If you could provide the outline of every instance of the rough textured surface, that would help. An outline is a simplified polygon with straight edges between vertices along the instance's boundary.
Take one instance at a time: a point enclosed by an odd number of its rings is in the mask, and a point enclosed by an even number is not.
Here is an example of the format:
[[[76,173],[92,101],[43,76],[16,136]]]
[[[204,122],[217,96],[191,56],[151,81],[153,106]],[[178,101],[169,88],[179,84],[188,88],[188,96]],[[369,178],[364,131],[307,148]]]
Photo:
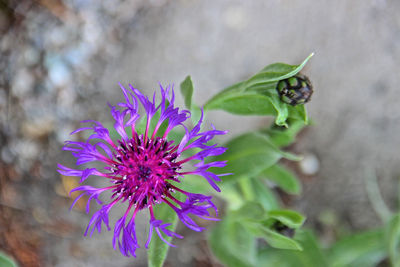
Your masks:
[[[133,1],[112,6],[108,1],[95,5],[76,0],[60,5],[61,1],[38,1],[45,4],[36,8],[32,1],[21,1],[13,6],[17,15],[6,9],[1,9],[0,30],[2,37],[0,41],[0,84],[1,160],[8,166],[6,174],[1,176],[1,204],[7,209],[24,214],[42,237],[42,241],[30,240],[33,245],[41,248],[40,259],[47,266],[141,266],[145,266],[145,250],[141,248],[138,260],[126,259],[111,249],[111,233],[96,234],[90,239],[81,236],[89,217],[79,210],[68,213],[67,209],[70,202],[64,191],[72,182],[66,179],[61,182],[55,170],[55,161],[69,161],[60,152],[61,144],[80,120],[90,118],[111,122],[105,101],[116,103],[121,96],[116,83],[120,81],[124,83],[132,82],[136,87],[150,91],[157,87],[157,82],[178,84],[190,73],[195,84],[194,98],[202,105],[210,95],[274,62],[300,63],[311,51],[316,53],[304,71],[312,80],[315,90],[312,101],[307,106],[314,123],[303,136],[296,148],[299,152],[315,154],[321,162],[318,174],[305,180],[303,195],[293,203],[313,221],[322,212],[328,209],[334,210],[357,229],[377,224],[378,220],[369,203],[364,188],[364,176],[377,169],[385,199],[393,206],[399,170],[400,120],[397,89],[400,57],[400,2],[394,0],[348,1],[233,1],[229,0],[175,1]],[[190,239],[205,237],[188,235],[184,243],[179,242],[180,248],[170,250],[168,266],[190,266],[212,261],[203,241],[197,242]],[[239,118],[220,112],[213,112],[208,115],[220,129],[231,129],[231,137],[251,127],[265,125],[269,120],[252,117]],[[6,30],[13,24],[14,32]]]

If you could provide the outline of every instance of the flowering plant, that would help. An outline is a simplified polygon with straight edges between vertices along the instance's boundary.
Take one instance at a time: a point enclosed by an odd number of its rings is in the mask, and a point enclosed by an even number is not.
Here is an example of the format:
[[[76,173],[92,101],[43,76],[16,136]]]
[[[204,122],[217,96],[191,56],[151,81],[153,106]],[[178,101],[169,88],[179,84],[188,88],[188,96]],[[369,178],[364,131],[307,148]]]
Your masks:
[[[135,251],[139,247],[136,236],[135,223],[136,214],[146,208],[150,214],[150,227],[148,240],[145,246],[148,248],[154,230],[165,243],[173,247],[163,236],[183,238],[167,228],[172,223],[166,223],[156,218],[153,209],[156,204],[165,203],[174,211],[182,222],[189,228],[195,231],[204,230],[188,215],[192,214],[207,220],[216,220],[210,213],[210,208],[217,214],[217,209],[210,196],[184,191],[177,186],[187,173],[203,176],[215,190],[220,191],[216,183],[224,174],[217,175],[209,171],[209,167],[225,167],[226,161],[205,162],[206,158],[223,154],[226,148],[208,144],[217,135],[223,135],[227,132],[214,129],[207,131],[200,130],[203,119],[203,113],[194,128],[190,130],[183,124],[190,116],[190,111],[174,107],[175,96],[172,87],[160,87],[161,101],[157,106],[155,92],[152,101],[131,85],[127,89],[120,85],[126,101],[118,103],[120,110],[115,106],[110,105],[112,115],[115,121],[114,127],[122,139],[116,141],[112,140],[108,130],[100,122],[89,120],[82,122],[92,124],[78,129],[71,134],[87,130],[94,132],[83,142],[67,141],[64,150],[71,151],[73,156],[77,158],[77,165],[95,161],[104,162],[104,170],[96,168],[87,168],[83,170],[72,169],[59,164],[59,172],[64,175],[80,177],[81,184],[91,175],[103,177],[109,181],[111,185],[99,189],[85,184],[76,188],[70,192],[79,191],[83,192],[74,200],[72,207],[84,194],[89,196],[87,207],[88,214],[90,201],[94,198],[100,205],[99,195],[108,191],[112,193],[109,203],[103,205],[92,217],[86,230],[85,235],[90,231],[90,236],[96,228],[100,234],[103,223],[110,230],[108,214],[112,207],[118,203],[128,202],[127,210],[115,224],[114,231],[113,245],[114,249],[118,246],[123,256],[135,256]],[[142,105],[146,115],[146,127],[144,133],[140,134],[135,130],[136,123],[139,118],[139,101]],[[185,134],[179,143],[168,139],[168,135],[177,125],[184,128]],[[197,160],[194,170],[183,171],[184,165]],[[192,156],[183,157],[184,151],[196,150]],[[185,201],[178,200],[174,193],[179,193],[185,196]],[[152,120],[156,120],[154,129],[150,129]],[[127,134],[128,128],[132,134]]]
[[[156,102],[156,92],[151,100],[130,84],[128,90],[120,84],[125,100],[116,106],[110,105],[112,115],[115,121],[113,129],[118,133],[119,138],[112,138],[109,130],[99,122],[91,120],[82,121],[88,125],[76,130],[72,134],[88,130],[93,132],[85,141],[67,141],[63,150],[71,151],[78,165],[97,161],[103,163],[103,168],[89,167],[83,170],[71,168],[59,164],[59,172],[64,175],[80,177],[81,184],[90,176],[98,176],[109,182],[107,186],[98,188],[88,185],[82,185],[72,190],[81,192],[72,205],[84,195],[88,196],[87,213],[92,199],[103,205],[93,215],[85,232],[92,234],[96,228],[100,233],[103,223],[110,231],[109,214],[112,207],[120,203],[127,203],[127,208],[114,225],[113,247],[126,256],[134,256],[139,245],[136,237],[135,218],[140,210],[147,209],[150,216],[148,237],[145,247],[149,249],[148,260],[150,266],[162,266],[173,237],[182,238],[174,229],[177,217],[189,228],[195,231],[204,230],[191,215],[208,220],[217,220],[217,209],[210,194],[222,191],[219,196],[226,200],[227,205],[224,217],[211,232],[210,245],[215,255],[224,263],[231,266],[263,266],[258,257],[257,239],[261,238],[274,248],[301,250],[301,245],[292,238],[294,231],[303,225],[304,217],[295,211],[282,209],[272,191],[260,178],[268,179],[290,194],[299,194],[300,185],[296,178],[278,162],[282,158],[298,160],[297,156],[280,149],[292,142],[296,133],[308,123],[304,103],[310,100],[312,87],[308,79],[298,74],[309,59],[311,54],[301,65],[290,65],[279,63],[269,65],[250,78],[228,87],[209,99],[202,109],[192,103],[193,85],[189,75],[180,86],[187,110],[175,108],[175,95],[172,87],[160,87],[160,101]],[[221,110],[238,115],[266,115],[275,117],[275,123],[268,128],[248,132],[232,139],[222,147],[212,142],[214,136],[225,135],[226,131],[217,130],[212,124],[210,130],[201,130],[205,115],[208,110]],[[104,192],[112,192],[109,200],[104,204],[98,197]],[[208,183],[207,188],[200,182],[192,176],[203,176]],[[143,107],[145,116],[140,120],[139,102]],[[194,127],[190,128],[184,123],[191,117]],[[176,139],[176,129],[181,129],[184,133]],[[160,238],[151,241],[154,230]]]

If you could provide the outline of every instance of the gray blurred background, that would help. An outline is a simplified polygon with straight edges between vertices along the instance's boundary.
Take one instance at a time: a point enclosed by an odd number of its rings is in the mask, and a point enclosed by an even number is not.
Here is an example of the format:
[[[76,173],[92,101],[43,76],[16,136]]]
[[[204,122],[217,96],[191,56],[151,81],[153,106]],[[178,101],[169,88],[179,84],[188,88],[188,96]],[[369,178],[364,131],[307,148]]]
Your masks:
[[[175,83],[176,89],[187,74],[191,75],[195,85],[194,100],[200,105],[221,89],[253,74],[268,64],[276,62],[298,64],[313,51],[314,56],[303,71],[313,82],[315,93],[307,107],[314,124],[304,131],[292,150],[305,155],[306,161],[292,167],[303,180],[303,195],[289,200],[289,205],[307,215],[309,227],[321,225],[320,217],[328,211],[349,229],[360,230],[377,225],[379,221],[368,200],[364,183],[366,176],[376,173],[385,201],[394,210],[399,175],[400,115],[398,81],[400,53],[400,1],[390,0],[314,1],[310,0],[294,1],[169,0],[98,1],[94,0],[0,0],[0,249],[10,253],[23,266],[146,266],[145,248],[139,249],[137,259],[125,258],[111,248],[112,233],[94,234],[93,238],[85,238],[82,234],[90,217],[84,213],[82,203],[71,212],[67,211],[71,201],[66,192],[76,185],[76,178],[62,177],[56,172],[57,161],[73,167],[70,154],[61,152],[62,145],[83,118],[112,122],[106,102],[115,103],[122,98],[117,83],[131,83],[145,92],[151,92],[161,84]],[[179,248],[171,249],[166,266],[219,266],[207,247],[205,235],[193,234],[179,226],[179,232],[185,235],[184,241],[178,242]],[[235,117],[222,112],[211,112],[208,117],[219,129],[228,129],[231,137],[254,127],[263,127],[270,121],[260,117]],[[147,219],[144,215],[139,228],[145,236]]]

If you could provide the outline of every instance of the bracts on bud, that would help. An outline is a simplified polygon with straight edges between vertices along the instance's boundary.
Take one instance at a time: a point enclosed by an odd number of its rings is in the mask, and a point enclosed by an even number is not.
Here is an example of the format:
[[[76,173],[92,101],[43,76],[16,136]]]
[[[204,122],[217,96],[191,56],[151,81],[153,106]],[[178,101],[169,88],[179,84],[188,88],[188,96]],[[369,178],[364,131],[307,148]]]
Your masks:
[[[301,74],[297,74],[296,76],[291,77],[287,79],[281,80],[278,83],[276,88],[280,96],[281,101],[294,106],[299,104],[303,104],[310,101],[312,93],[313,93],[313,89],[312,85],[310,81],[306,76]]]

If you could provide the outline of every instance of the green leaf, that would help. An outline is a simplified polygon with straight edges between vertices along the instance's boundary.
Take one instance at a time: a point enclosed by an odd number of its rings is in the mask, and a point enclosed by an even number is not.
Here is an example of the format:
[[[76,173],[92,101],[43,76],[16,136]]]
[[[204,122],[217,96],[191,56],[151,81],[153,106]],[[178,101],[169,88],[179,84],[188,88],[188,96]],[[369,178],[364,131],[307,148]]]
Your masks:
[[[273,64],[266,67],[258,73],[247,80],[230,86],[210,99],[204,106],[205,110],[220,109],[234,114],[243,115],[270,115],[277,116],[276,123],[278,125],[286,126],[285,122],[288,117],[301,118],[307,122],[307,116],[304,107],[292,107],[281,101],[276,90],[276,83],[280,80],[288,78],[297,74],[305,65],[312,55],[312,53],[302,64],[293,66],[280,63]]]
[[[293,173],[289,171],[280,165],[279,164],[275,164],[262,172],[260,176],[265,178],[273,182],[279,187],[286,192],[290,194],[296,194],[296,195],[300,194],[301,190],[301,185],[300,183]]]
[[[254,179],[247,177],[243,177],[245,178],[239,179],[237,183],[224,183],[222,186],[223,197],[225,198],[227,193],[226,189],[229,185],[231,188],[233,184],[238,191],[237,195],[240,195],[240,206],[238,201],[235,202],[236,205],[231,205],[232,199],[228,199],[229,206],[232,210],[236,210],[243,206],[247,202],[249,201],[253,203],[256,202],[263,206],[263,210],[271,210],[279,208],[279,204],[274,193],[269,189],[267,185],[262,183],[259,179]]]
[[[299,213],[291,210],[272,210],[267,213],[269,217],[277,220],[289,227],[295,229],[300,228],[303,224],[305,220],[305,217]]]
[[[382,229],[369,231],[349,236],[335,243],[329,251],[329,261],[332,267],[357,266],[376,266],[379,262],[385,258],[386,252],[385,250],[384,233]]]
[[[289,127],[286,121],[289,116],[288,104],[287,106],[287,104],[281,101],[279,96],[274,90],[274,94],[271,95],[270,98],[271,103],[274,107],[276,111],[277,114],[275,120],[275,124],[279,126]]]
[[[321,251],[321,246],[318,241],[316,236],[312,232],[308,230],[297,230],[294,238],[302,245],[303,251],[299,252],[293,252],[283,251],[288,254],[292,253],[296,255],[298,259],[298,262],[303,262],[305,267],[312,266],[328,266],[326,256],[322,250]]]
[[[268,115],[277,116],[276,120],[276,124],[286,126],[286,120],[289,115],[288,110],[288,105],[284,103],[280,100],[279,95],[274,91],[267,94],[262,94],[257,92],[251,91],[247,91],[245,92],[231,93],[221,98],[216,109],[220,109],[224,110],[233,114],[242,115]],[[214,109],[215,102],[214,104],[210,104],[207,108],[210,109]]]
[[[295,120],[299,120],[303,122],[306,126],[307,125],[309,124],[309,120],[307,114],[306,108],[304,104],[303,105],[299,105],[293,106],[289,105],[287,106],[289,113],[289,118],[291,118]]]
[[[290,253],[284,253],[288,251],[285,250],[277,249],[269,247],[264,247],[259,250],[257,256],[257,266],[268,267],[306,267],[315,266],[313,265],[305,266],[300,262],[296,261],[298,260],[294,253],[291,253],[294,251],[290,251]]]
[[[400,266],[400,214],[397,214],[390,220],[386,227],[387,231],[386,235],[387,237],[387,242],[389,254],[389,257],[392,264],[392,266]]]
[[[278,209],[279,205],[279,204],[274,193],[264,184],[258,179],[250,179],[252,183],[255,196],[257,200],[263,207],[266,210]]]
[[[290,75],[286,78],[288,78],[295,75],[296,74],[303,68],[308,61],[314,54],[315,53],[311,53],[300,65],[290,65],[283,63],[277,63],[271,64],[262,69],[260,72],[266,72],[283,73],[287,73]]]
[[[289,153],[284,152],[280,150],[268,140],[268,138],[258,133],[248,133],[235,138],[226,144],[227,150],[223,155],[216,157],[216,160],[227,160],[227,166],[221,169],[217,168],[213,168],[214,173],[233,173],[234,175],[227,176],[223,178],[223,182],[229,182],[234,181],[242,177],[242,176],[251,177],[255,176],[265,169],[271,166],[283,157],[293,160],[299,159],[297,157]]]
[[[258,256],[258,266],[269,267],[294,267],[292,266],[300,267],[329,266],[325,256],[318,243],[314,234],[310,231],[298,231],[296,234],[295,239],[300,243],[303,248],[303,251],[294,251],[280,250],[272,248],[264,248],[259,251]]]
[[[260,72],[261,73],[269,73],[267,72],[274,73],[290,73],[294,71],[295,71],[298,66],[294,65],[290,65],[283,63],[273,63],[263,68]]]
[[[236,221],[232,220],[227,216],[223,221],[219,222],[215,228],[211,232],[209,239],[210,246],[215,256],[223,263],[227,266],[234,267],[240,267],[255,266],[256,244],[254,236],[241,224]]]
[[[180,89],[182,94],[184,98],[184,102],[187,109],[191,110],[192,99],[193,91],[193,84],[190,76],[187,76],[184,81],[180,84]]]
[[[153,267],[162,267],[165,260],[166,259],[169,246],[159,238],[157,234],[153,234],[147,253],[148,253],[148,266]],[[177,216],[173,209],[166,204],[162,203],[154,206],[154,214],[156,215],[156,219],[161,220],[166,223],[171,223],[168,230],[174,231],[176,227],[177,223]],[[163,237],[170,243],[173,237],[165,236]],[[178,198],[180,196],[174,196]]]
[[[223,183],[220,186],[222,192],[219,196],[225,199],[228,205],[228,210],[235,211],[241,208],[245,203],[249,202],[253,203],[257,203],[262,206],[265,211],[279,209],[279,204],[276,196],[274,192],[260,179],[254,179],[250,177],[242,176],[242,178],[235,180],[237,182],[233,183],[232,181]],[[224,180],[227,177],[223,177]]]
[[[240,222],[253,233],[256,237],[260,237],[264,239],[273,247],[283,249],[301,250],[301,246],[294,240],[272,229],[277,221],[290,228],[295,229],[301,227],[305,219],[302,215],[294,211],[288,210],[273,210],[266,212],[261,204],[254,202],[247,202],[239,209],[230,213],[229,216],[232,216],[233,220]]]
[[[308,61],[313,55],[312,53],[299,65],[295,65],[291,66],[283,63],[277,63],[270,65],[266,67],[258,73],[246,81],[245,86],[247,88],[257,84],[263,84],[277,81],[289,78],[295,75],[302,70],[305,65]]]
[[[242,115],[276,115],[277,112],[274,106],[270,97],[260,94],[251,92],[247,93],[242,93],[234,95],[228,95],[218,104],[218,108],[224,110],[233,114]]]
[[[255,194],[251,183],[251,179],[247,179],[243,178],[244,179],[239,179],[237,183],[240,190],[242,194],[243,198],[245,202],[251,202],[255,200]]]
[[[257,227],[257,229],[253,228],[257,233],[257,236],[261,237],[271,246],[275,248],[283,249],[298,250],[302,250],[302,246],[296,241],[292,239],[278,233],[266,227]]]
[[[3,267],[17,267],[17,264],[7,255],[0,251],[0,266]]]
[[[259,221],[263,220],[265,217],[265,211],[261,204],[254,202],[246,202],[240,209],[232,212],[231,213],[235,220],[242,220]]]
[[[204,109],[206,110],[215,109],[219,109],[218,105],[224,101],[224,98],[230,95],[235,95],[235,94],[239,95],[245,90],[242,85],[246,82],[244,81],[237,83],[226,88],[221,91],[214,96],[204,105]]]

